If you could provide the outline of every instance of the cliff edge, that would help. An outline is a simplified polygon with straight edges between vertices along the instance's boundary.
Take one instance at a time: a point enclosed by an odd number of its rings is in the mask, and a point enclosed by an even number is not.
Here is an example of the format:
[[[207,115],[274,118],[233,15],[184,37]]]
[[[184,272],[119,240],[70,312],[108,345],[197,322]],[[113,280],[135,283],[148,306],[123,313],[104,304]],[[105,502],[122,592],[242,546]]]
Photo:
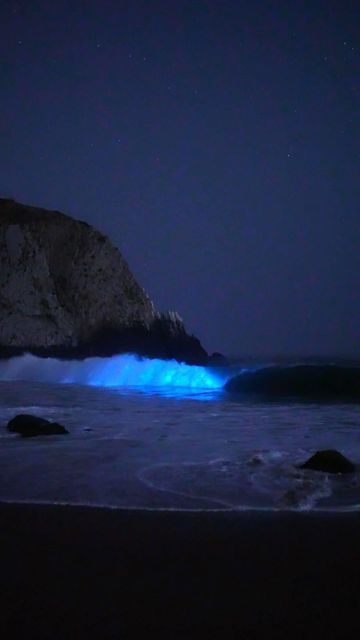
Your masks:
[[[160,314],[148,296],[135,279],[119,250],[113,246],[108,238],[86,223],[75,220],[62,213],[24,205],[8,199],[0,199],[0,356],[5,357],[26,351],[41,355],[79,358],[98,355],[108,355],[129,351],[152,357],[175,358],[193,363],[205,363],[208,356],[197,339],[187,334],[179,316],[173,312]]]

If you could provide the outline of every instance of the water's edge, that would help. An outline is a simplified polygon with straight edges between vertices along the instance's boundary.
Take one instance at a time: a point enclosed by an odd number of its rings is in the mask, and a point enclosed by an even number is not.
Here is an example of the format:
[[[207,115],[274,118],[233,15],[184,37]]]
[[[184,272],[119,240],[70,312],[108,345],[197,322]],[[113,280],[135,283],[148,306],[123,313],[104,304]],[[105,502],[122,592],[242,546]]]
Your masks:
[[[125,507],[109,504],[98,503],[50,501],[46,500],[39,501],[25,500],[12,500],[0,499],[0,507],[14,505],[18,506],[51,507],[57,507],[75,509],[113,511],[128,513],[155,513],[204,514],[243,514],[247,513],[278,514],[303,514],[301,515],[322,514],[355,514],[360,513],[360,504],[346,507],[336,507],[332,508],[326,507],[321,508],[317,507],[309,509],[289,508],[276,508],[252,506],[242,506],[235,508],[189,508],[167,507],[147,507],[129,506]]]

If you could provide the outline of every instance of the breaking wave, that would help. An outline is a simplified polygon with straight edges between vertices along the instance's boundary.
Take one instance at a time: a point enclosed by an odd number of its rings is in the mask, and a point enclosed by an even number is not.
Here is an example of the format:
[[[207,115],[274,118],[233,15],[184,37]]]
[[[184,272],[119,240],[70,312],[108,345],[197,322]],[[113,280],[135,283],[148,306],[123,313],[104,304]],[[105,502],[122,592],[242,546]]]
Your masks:
[[[248,395],[255,394],[265,398],[298,397],[298,398],[319,400],[323,399],[360,401],[360,367],[352,366],[324,365],[294,365],[292,366],[271,366],[250,370],[246,368],[226,382],[225,387],[227,391],[240,393]]]
[[[130,354],[126,354],[105,358],[96,357],[78,361],[74,360],[68,361],[49,358],[40,358],[30,354],[26,354],[6,360],[0,362],[0,381],[25,381],[55,383],[68,383],[107,387],[163,387],[168,388],[175,387],[191,389],[217,390],[223,388],[226,379],[218,373],[205,367],[185,364],[174,360],[147,359]]]
[[[67,383],[107,387],[133,387],[170,389],[175,388],[197,391],[225,391],[248,397],[254,396],[266,399],[297,398],[305,400],[339,400],[360,401],[360,366],[352,366],[301,364],[283,366],[273,365],[249,368],[237,366],[219,368],[190,365],[173,360],[150,359],[131,354],[124,354],[105,358],[97,357],[81,360],[60,360],[52,358],[41,358],[30,354],[27,354],[0,361],[0,381],[25,381],[55,383]]]

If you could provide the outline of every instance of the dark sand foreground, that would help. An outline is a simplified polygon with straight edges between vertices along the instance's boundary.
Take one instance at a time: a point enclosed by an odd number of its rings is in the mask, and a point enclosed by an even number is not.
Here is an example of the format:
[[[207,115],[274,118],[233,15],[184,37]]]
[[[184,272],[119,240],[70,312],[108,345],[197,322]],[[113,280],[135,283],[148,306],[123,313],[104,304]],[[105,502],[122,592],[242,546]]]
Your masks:
[[[116,511],[88,508],[23,505],[0,505],[0,628],[1,638],[49,639],[94,638],[164,638],[171,639],[208,638],[268,639],[360,638],[360,514],[339,515],[235,513],[161,513]]]

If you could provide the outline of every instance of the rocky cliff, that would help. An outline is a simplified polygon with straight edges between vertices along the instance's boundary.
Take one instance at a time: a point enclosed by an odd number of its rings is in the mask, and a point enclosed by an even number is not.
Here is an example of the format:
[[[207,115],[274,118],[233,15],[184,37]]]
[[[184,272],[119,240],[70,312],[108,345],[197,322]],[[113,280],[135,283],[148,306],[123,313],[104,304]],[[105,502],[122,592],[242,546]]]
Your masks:
[[[111,244],[110,240],[86,223],[75,220],[61,213],[23,205],[8,199],[0,199],[0,355],[6,356],[25,351],[46,355],[65,357],[85,357],[91,355],[107,355],[128,351],[155,357],[173,357],[190,362],[206,362],[207,355],[197,339],[187,334],[177,313],[159,314],[150,299],[135,279],[119,250]]]

